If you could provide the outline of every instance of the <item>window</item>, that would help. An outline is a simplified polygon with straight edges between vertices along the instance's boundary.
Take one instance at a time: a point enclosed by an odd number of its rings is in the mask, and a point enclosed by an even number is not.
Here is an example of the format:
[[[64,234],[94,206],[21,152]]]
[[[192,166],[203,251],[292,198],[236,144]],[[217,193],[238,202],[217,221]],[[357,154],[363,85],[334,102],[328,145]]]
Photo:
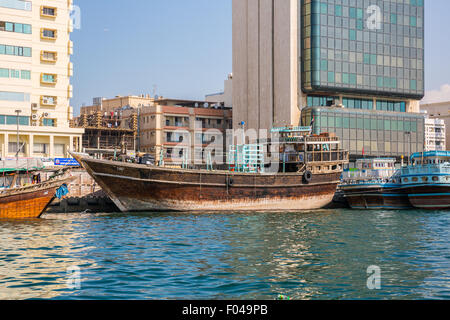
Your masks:
[[[31,72],[27,70],[18,70],[10,69],[0,68],[0,78],[15,78],[19,79],[19,78],[27,80],[30,80],[31,78]]]
[[[16,101],[25,102],[30,101],[30,95],[29,93],[15,92],[10,92],[0,91],[0,101]]]
[[[57,9],[53,7],[42,6],[41,9],[41,16],[48,17],[56,17],[57,11]]]
[[[31,73],[30,71],[22,70],[21,73],[21,79],[23,79],[30,80],[31,78]]]
[[[11,55],[20,56],[31,57],[31,48],[27,47],[23,47],[4,45],[0,44],[0,54]]]
[[[9,69],[1,68],[0,69],[0,78],[9,78]]]
[[[33,153],[38,154],[47,154],[49,149],[49,144],[43,143],[34,143],[33,149]]]
[[[41,96],[41,105],[48,105],[53,106],[57,104],[57,97],[51,96]]]
[[[56,121],[53,119],[48,119],[44,118],[42,122],[42,125],[45,126],[51,127],[55,127],[55,125]]]
[[[16,79],[20,78],[20,72],[21,71],[12,69],[10,70],[11,74],[11,78],[18,78]]]
[[[0,21],[0,31],[14,32],[17,33],[31,34],[31,25],[27,24],[16,23],[3,21]]]
[[[0,7],[4,7],[7,8],[20,10],[31,11],[32,9],[32,5],[31,1],[17,0],[0,0]]]
[[[8,145],[8,149],[9,153],[17,153],[18,149],[17,146],[17,142],[9,142]],[[26,143],[22,142],[19,138],[19,146],[20,150],[19,154],[24,154],[24,150],[26,150]]]
[[[377,105],[376,103],[377,110],[382,111],[405,112],[406,112],[406,102],[392,101],[381,100],[377,100]]]
[[[5,116],[6,121],[6,125],[17,125],[17,116]],[[19,116],[19,125],[28,126],[30,118],[25,116]]]
[[[41,29],[41,37],[42,39],[46,39],[55,40],[57,37],[57,30],[49,29]]]
[[[48,84],[55,84],[57,81],[57,75],[55,74],[41,74],[41,83]]]
[[[54,147],[54,151],[56,155],[60,155],[64,156],[65,154],[66,147],[65,144],[55,144]]]
[[[41,54],[41,61],[48,62],[56,62],[57,60],[57,52],[47,51],[42,51]]]

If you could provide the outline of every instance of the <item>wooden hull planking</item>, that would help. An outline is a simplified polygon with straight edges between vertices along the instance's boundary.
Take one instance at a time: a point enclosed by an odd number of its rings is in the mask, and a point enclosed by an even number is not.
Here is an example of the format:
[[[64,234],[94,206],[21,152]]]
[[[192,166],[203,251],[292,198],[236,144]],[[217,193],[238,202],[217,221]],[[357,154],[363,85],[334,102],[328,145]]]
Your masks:
[[[408,194],[398,187],[385,187],[382,185],[368,185],[364,186],[341,186],[341,187],[349,204],[352,209],[375,209],[398,210],[408,209],[412,208],[408,198]]]
[[[71,178],[60,179],[48,182],[45,182],[40,185],[34,185],[17,189],[18,190],[12,189],[0,194],[0,219],[32,219],[41,217],[41,216],[54,198],[57,190],[61,186],[65,183],[68,183],[73,179]]]
[[[437,184],[433,185],[424,185],[412,186],[405,189],[409,197],[409,200],[414,207],[419,209],[436,210],[450,209],[450,185],[440,185]]]
[[[236,173],[225,171],[208,171],[171,169],[88,159],[80,159],[86,169],[97,182],[123,212],[144,211],[206,211],[261,210],[309,210],[322,208],[331,203],[339,182],[340,172],[325,174],[313,175],[313,180],[309,183],[303,182],[303,176],[299,174],[281,174],[273,175]]]

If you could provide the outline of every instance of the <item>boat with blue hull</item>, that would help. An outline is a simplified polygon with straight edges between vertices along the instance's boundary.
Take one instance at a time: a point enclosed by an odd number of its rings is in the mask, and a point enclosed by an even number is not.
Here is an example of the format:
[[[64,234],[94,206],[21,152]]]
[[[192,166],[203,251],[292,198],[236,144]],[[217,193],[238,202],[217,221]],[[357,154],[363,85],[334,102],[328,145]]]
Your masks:
[[[386,209],[399,210],[412,208],[408,198],[408,194],[401,188],[400,170],[395,168],[395,159],[375,158],[377,159],[361,159],[356,161],[356,168],[344,170],[343,178],[343,182],[339,187],[347,201],[349,205],[352,209]]]
[[[402,191],[408,195],[410,203],[416,208],[423,209],[437,210],[444,209],[450,209],[450,151],[430,151],[432,152],[418,153],[413,154],[411,158],[412,165],[402,168],[401,175]]]

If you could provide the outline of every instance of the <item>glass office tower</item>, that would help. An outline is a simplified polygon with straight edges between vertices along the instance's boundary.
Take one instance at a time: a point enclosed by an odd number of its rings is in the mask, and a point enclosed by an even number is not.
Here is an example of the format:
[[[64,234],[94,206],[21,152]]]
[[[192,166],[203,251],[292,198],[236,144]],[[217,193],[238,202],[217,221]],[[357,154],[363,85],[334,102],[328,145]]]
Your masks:
[[[302,125],[309,125],[314,118],[314,133],[327,132],[335,132],[343,141],[344,146],[355,157],[364,154],[368,156],[405,156],[423,150],[424,136],[424,115],[407,112],[411,101],[421,100],[424,95],[424,0],[300,0],[301,10],[301,89],[306,96],[306,105],[302,112]],[[342,105],[343,108],[331,108],[332,105]]]
[[[345,108],[315,107],[308,107],[303,110],[302,115],[302,123],[306,125],[312,124],[314,133],[329,132],[334,133],[342,139],[344,149],[349,150],[350,154],[357,158],[358,156],[363,154],[367,156],[382,157],[389,156],[398,158],[402,156],[406,156],[416,152],[423,152],[424,148],[424,118],[421,114],[411,113],[370,111],[366,110],[357,110]]]
[[[424,94],[424,0],[301,0],[302,26],[302,88],[305,93],[326,92],[346,92],[397,97],[420,100]]]

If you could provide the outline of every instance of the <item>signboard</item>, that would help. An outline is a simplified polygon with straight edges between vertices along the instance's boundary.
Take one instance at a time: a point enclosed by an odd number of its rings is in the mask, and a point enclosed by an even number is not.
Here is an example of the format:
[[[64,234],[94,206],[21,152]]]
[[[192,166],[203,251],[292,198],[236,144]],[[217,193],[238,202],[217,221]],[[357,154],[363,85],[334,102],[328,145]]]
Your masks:
[[[71,158],[55,158],[54,161],[54,165],[57,166],[80,166],[80,165],[75,159]]]

